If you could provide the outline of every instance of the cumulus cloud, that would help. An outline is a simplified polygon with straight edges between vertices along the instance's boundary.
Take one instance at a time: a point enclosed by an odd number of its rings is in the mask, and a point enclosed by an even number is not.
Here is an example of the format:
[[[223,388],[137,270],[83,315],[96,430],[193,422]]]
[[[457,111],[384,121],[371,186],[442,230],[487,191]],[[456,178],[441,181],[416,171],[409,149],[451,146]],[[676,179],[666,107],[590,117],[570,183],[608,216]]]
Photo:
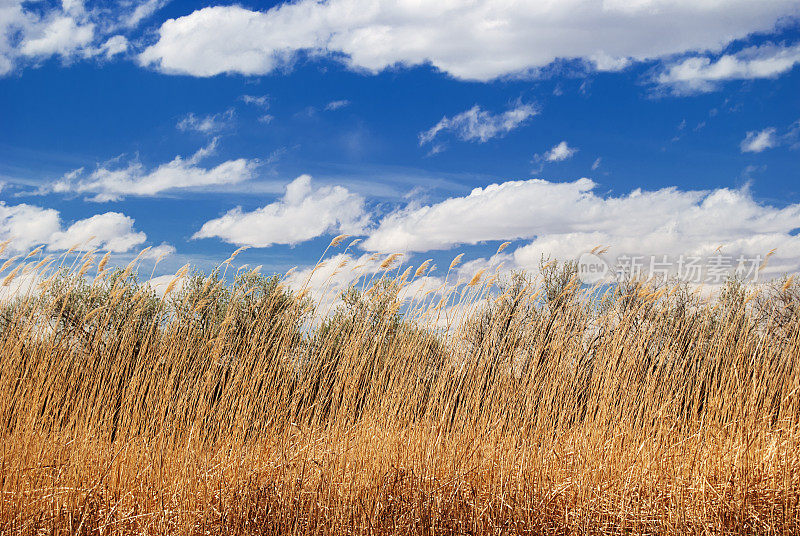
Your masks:
[[[776,134],[776,129],[772,127],[759,131],[749,131],[744,139],[740,144],[740,148],[742,152],[753,152],[758,153],[770,148],[775,147],[777,143]]]
[[[0,237],[4,240],[12,239],[10,246],[13,250],[20,251],[29,250],[41,244],[48,242],[53,234],[61,230],[61,223],[59,211],[52,209],[47,209],[27,204],[22,204],[9,206],[0,200]]]
[[[340,186],[329,186],[313,187],[309,175],[302,175],[287,185],[284,197],[253,212],[245,212],[240,208],[233,209],[221,217],[206,222],[193,238],[206,238],[217,237],[229,243],[259,247],[266,247],[276,244],[295,244],[329,233],[362,233],[369,220],[362,197]]]
[[[549,162],[556,162],[565,160],[572,157],[578,150],[578,149],[569,146],[566,141],[561,141],[560,143],[553,147],[543,155],[545,160]]]
[[[558,183],[541,180],[511,181],[476,189],[464,197],[454,197],[432,205],[407,207],[387,216],[363,243],[365,249],[375,251],[420,251],[448,249],[460,244],[474,244],[485,241],[527,239],[533,241],[513,252],[518,266],[535,269],[542,254],[563,258],[574,258],[598,245],[609,245],[616,254],[712,255],[721,245],[727,254],[763,255],[775,247],[788,266],[800,267],[800,236],[795,236],[795,230],[800,228],[800,203],[780,208],[756,202],[746,189],[734,190],[724,188],[711,191],[684,191],[674,188],[651,191],[636,190],[627,195],[615,197],[598,195],[594,181],[584,178],[571,182]]]
[[[140,259],[145,260],[152,260],[159,261],[168,256],[176,253],[176,248],[169,244],[163,243],[157,246],[152,246],[145,252],[138,254]]]
[[[55,232],[48,243],[51,248],[61,250],[68,249],[77,243],[95,243],[110,251],[117,252],[126,252],[146,242],[146,235],[141,232],[135,232],[133,228],[134,220],[120,213],[114,212],[103,213],[76,222],[63,231]]]
[[[65,250],[79,244],[85,247],[97,247],[117,253],[126,252],[146,242],[146,234],[134,230],[134,219],[117,212],[110,212],[95,215],[85,219],[79,220],[64,228],[60,214],[57,210],[27,204],[7,205],[0,200],[0,241],[11,240],[8,251],[25,252],[43,244],[52,250]]]
[[[577,208],[585,196],[590,196],[595,184],[588,178],[569,183],[553,183],[542,180],[510,181],[475,189],[466,197],[454,197],[433,205],[417,206],[412,205],[386,216],[363,244],[364,249],[378,251],[424,251],[438,249],[448,249],[458,244],[472,244],[492,240],[501,240],[532,237],[543,224],[559,222],[573,212],[581,213]]]
[[[356,285],[361,278],[368,277],[378,271],[380,262],[378,255],[367,254],[355,256],[349,253],[341,253],[330,256],[319,266],[307,266],[294,270],[284,278],[284,282],[291,288],[297,292],[308,289],[324,314],[330,311],[342,293],[352,286]]]
[[[668,87],[675,93],[682,94],[713,91],[721,82],[732,80],[770,78],[786,73],[800,62],[800,44],[785,46],[766,44],[745,49],[733,54],[726,54],[715,59],[705,56],[690,57],[668,65],[655,79],[658,84]]]
[[[380,267],[388,259],[388,255],[370,254],[356,255],[347,252],[335,254],[328,258],[319,266],[308,266],[293,270],[283,281],[296,292],[307,289],[319,307],[319,311],[324,315],[333,311],[336,306],[342,293],[352,287],[364,289],[381,277],[393,278],[408,269],[407,259],[402,256],[394,260],[390,266]],[[443,291],[445,282],[443,278],[424,274],[419,277],[413,277],[415,265],[398,294],[398,298],[402,303],[430,301],[431,296]]]
[[[550,163],[563,161],[570,158],[578,152],[578,148],[570,147],[566,141],[562,141],[543,154],[536,154],[533,156],[532,163],[537,164],[531,173],[540,173],[543,169],[546,163]],[[591,169],[595,170],[600,166],[600,159],[596,159]]]
[[[153,277],[145,283],[148,286],[160,297],[164,296],[168,288],[172,285],[171,291],[176,293],[181,291],[189,278],[187,274],[176,279],[176,274],[168,274],[164,275]]]
[[[428,64],[459,79],[483,80],[529,72],[562,59],[580,61],[598,70],[620,70],[632,61],[656,58],[697,50],[718,51],[735,39],[772,29],[780,17],[798,14],[795,0],[732,1],[702,0],[692,2],[668,0],[584,0],[503,2],[480,0],[469,2],[444,2],[429,0],[414,2],[374,2],[366,0],[303,0],[282,4],[266,11],[256,11],[233,5],[204,8],[182,17],[165,21],[158,31],[158,40],[139,55],[140,63],[171,73],[211,76],[222,73],[265,74],[291,64],[299,53],[330,56],[346,62],[352,68],[375,72],[398,65],[408,66]]]
[[[81,24],[69,16],[56,16],[49,20],[41,22],[31,27],[28,33],[20,45],[20,53],[25,56],[38,57],[47,57],[55,55],[61,55],[65,57],[88,46],[94,38],[94,23]]]
[[[192,131],[207,134],[211,134],[219,132],[231,126],[234,115],[234,109],[230,109],[222,113],[203,116],[198,116],[193,113],[189,113],[178,122],[176,126],[179,130],[186,131]]]
[[[451,118],[445,116],[435,125],[426,131],[419,134],[419,141],[421,145],[431,142],[441,133],[449,131],[463,141],[477,141],[482,143],[496,137],[502,136],[524,124],[529,119],[537,113],[536,108],[531,104],[518,103],[516,106],[499,114],[493,114],[483,110],[477,105]]]
[[[70,172],[52,185],[47,191],[63,193],[91,194],[90,200],[98,202],[116,201],[128,196],[154,196],[173,190],[209,187],[234,184],[251,179],[254,175],[257,164],[256,160],[240,159],[226,161],[214,167],[205,168],[200,166],[200,162],[212,153],[216,145],[215,139],[206,147],[202,148],[188,158],[177,156],[171,161],[148,171],[139,161],[133,161],[122,167],[102,166],[87,174],[81,169]]]
[[[90,46],[95,36],[95,24],[89,20],[80,3],[72,5],[66,2],[60,6],[45,7],[40,10],[33,10],[31,5],[19,0],[3,0],[0,4],[0,76],[9,74],[20,61],[42,59],[56,55],[66,60],[82,53]]]
[[[111,58],[119,54],[125,53],[130,48],[130,44],[125,36],[117,35],[110,38],[100,46],[99,51],[107,58]]]
[[[88,7],[80,0],[63,0],[59,2],[28,2],[24,0],[0,0],[0,76],[8,74],[16,68],[53,57],[58,57],[67,62],[82,58],[111,58],[127,51],[130,45],[127,38],[117,32],[128,31],[165,4],[165,0],[149,0],[126,2],[124,6],[117,6],[112,10],[96,3]]]
[[[31,296],[37,296],[40,292],[40,286],[44,279],[37,271],[26,271],[24,268],[21,273],[18,272],[17,276],[6,285],[0,287],[0,303],[13,300],[19,298],[23,298]]]

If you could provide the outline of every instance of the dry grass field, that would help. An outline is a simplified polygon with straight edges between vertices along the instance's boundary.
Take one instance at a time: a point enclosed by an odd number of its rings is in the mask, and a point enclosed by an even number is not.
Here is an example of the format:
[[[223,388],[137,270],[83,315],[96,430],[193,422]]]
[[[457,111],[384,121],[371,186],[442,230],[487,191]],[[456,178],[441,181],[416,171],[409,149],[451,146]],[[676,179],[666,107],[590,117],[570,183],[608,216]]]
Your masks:
[[[2,286],[42,272],[32,291],[4,301],[0,314],[0,430],[2,434],[0,534],[800,534],[800,284],[791,279],[749,286],[733,280],[710,298],[678,283],[630,282],[604,291],[580,289],[570,264],[546,263],[541,275],[498,278],[490,271],[430,294],[399,301],[398,293],[428,268],[397,269],[395,258],[339,299],[331,311],[315,309],[307,291],[247,271],[206,276],[186,274],[160,294],[135,280],[135,263],[124,270],[107,270],[106,261],[74,253],[59,261],[66,269],[35,265],[30,259],[4,267]]]

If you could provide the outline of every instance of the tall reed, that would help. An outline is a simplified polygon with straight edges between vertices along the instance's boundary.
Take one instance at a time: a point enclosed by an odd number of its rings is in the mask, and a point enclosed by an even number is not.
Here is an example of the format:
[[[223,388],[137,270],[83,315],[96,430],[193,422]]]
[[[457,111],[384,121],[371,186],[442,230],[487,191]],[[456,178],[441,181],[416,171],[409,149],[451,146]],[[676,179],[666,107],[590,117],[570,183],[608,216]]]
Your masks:
[[[751,287],[733,280],[711,299],[681,284],[632,281],[606,289],[581,289],[571,264],[545,263],[540,276],[479,272],[457,283],[453,260],[446,285],[429,294],[405,292],[430,266],[402,269],[391,256],[376,276],[360,280],[329,309],[316,308],[307,288],[289,288],[287,281],[240,270],[234,281],[217,271],[209,275],[178,273],[162,295],[135,280],[136,269],[110,270],[103,265],[91,279],[90,258],[76,260],[73,269],[40,273],[31,289],[5,301],[0,311],[0,425],[3,437],[0,533],[359,534],[385,533],[668,534],[706,533],[783,534],[800,532],[800,359],[800,283],[789,279]]]

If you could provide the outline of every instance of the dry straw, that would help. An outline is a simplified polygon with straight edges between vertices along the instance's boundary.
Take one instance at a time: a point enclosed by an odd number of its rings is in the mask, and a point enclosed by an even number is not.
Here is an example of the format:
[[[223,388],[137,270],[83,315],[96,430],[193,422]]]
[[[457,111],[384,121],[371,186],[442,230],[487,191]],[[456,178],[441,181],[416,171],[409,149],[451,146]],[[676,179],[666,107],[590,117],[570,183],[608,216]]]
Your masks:
[[[98,273],[115,274],[91,280],[81,277],[93,260],[92,252],[67,272],[38,273],[36,291],[0,303],[0,428],[3,433],[1,534],[77,533],[88,534],[788,534],[800,532],[800,286],[795,277],[757,286],[731,282],[708,299],[679,284],[633,281],[599,292],[578,286],[573,265],[546,262],[538,275],[479,270],[467,281],[403,296],[407,278],[427,275],[431,260],[394,278],[388,270],[399,257],[362,267],[369,276],[326,309],[312,309],[318,286],[289,287],[287,277],[268,278],[242,268],[235,277],[191,275],[187,264],[174,275],[162,299],[148,286],[135,283],[136,261],[121,271],[109,268],[108,254],[98,263]],[[2,281],[6,288],[24,266],[19,263]]]

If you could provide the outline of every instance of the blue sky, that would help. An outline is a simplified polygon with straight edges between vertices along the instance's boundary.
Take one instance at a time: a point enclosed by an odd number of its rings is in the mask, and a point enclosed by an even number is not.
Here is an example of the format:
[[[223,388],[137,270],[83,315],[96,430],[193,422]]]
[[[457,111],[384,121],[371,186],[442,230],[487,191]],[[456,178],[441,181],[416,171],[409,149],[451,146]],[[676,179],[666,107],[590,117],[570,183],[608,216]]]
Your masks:
[[[774,254],[773,273],[796,271],[800,259],[800,1],[683,2],[679,0],[526,2],[370,2],[342,0],[324,2],[212,4],[156,0],[113,2],[0,2],[0,240],[11,240],[4,257],[41,245],[55,254],[80,241],[125,262],[147,245],[165,256],[157,272],[170,274],[187,261],[206,270],[241,246],[252,246],[236,259],[271,273],[312,266],[333,236],[345,233],[362,240],[336,259],[367,262],[369,255],[402,252],[411,264],[430,258],[444,267],[456,253],[467,252],[465,271],[504,262],[507,268],[535,269],[542,254],[572,258],[598,245],[614,254],[709,255],[719,248],[733,256]],[[500,256],[494,253],[505,240],[512,243]]]

